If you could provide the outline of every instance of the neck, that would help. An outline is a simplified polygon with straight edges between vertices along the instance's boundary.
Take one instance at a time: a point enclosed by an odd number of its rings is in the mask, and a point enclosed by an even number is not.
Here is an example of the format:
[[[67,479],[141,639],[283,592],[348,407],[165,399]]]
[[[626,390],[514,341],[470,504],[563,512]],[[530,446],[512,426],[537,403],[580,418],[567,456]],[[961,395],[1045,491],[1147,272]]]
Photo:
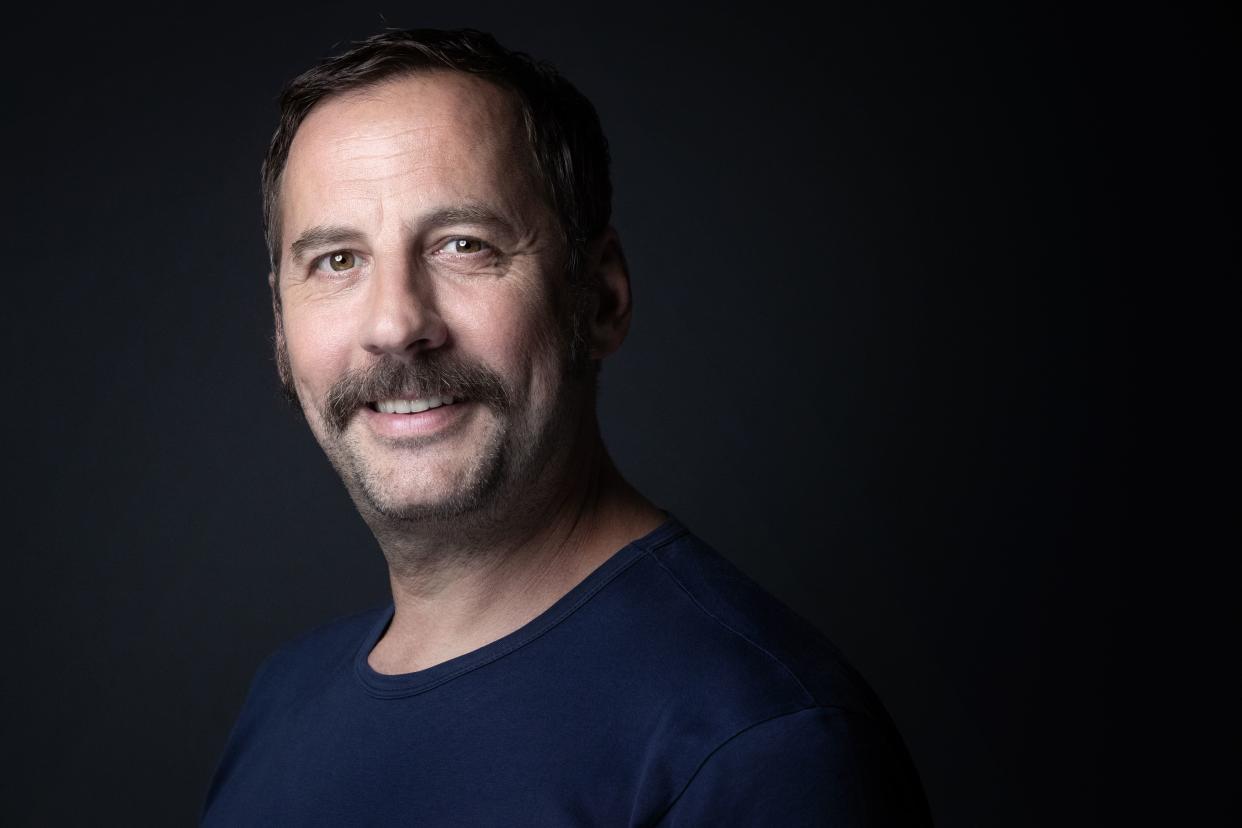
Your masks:
[[[563,471],[522,492],[507,513],[489,515],[487,520],[464,524],[402,526],[368,520],[388,559],[395,613],[390,626],[368,659],[373,669],[390,674],[418,671],[478,648],[520,628],[543,612],[627,543],[651,531],[667,518],[623,479],[607,455],[595,429],[572,461],[559,465]]]

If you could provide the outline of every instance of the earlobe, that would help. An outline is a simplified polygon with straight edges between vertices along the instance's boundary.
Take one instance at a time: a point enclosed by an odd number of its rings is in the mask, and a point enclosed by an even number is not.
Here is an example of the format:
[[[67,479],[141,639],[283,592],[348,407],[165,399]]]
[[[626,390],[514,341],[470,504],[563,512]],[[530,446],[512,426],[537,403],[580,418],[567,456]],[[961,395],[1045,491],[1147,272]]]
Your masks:
[[[593,288],[597,296],[590,322],[590,355],[593,360],[601,359],[618,350],[627,335],[632,311],[632,298],[630,278],[619,236],[611,225],[592,246]]]

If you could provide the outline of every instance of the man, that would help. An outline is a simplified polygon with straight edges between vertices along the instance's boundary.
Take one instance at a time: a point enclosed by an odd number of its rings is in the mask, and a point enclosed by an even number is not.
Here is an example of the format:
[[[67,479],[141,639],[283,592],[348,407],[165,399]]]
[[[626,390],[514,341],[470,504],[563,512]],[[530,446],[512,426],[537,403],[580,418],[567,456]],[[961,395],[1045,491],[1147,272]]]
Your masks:
[[[481,32],[414,31],[382,33],[294,79],[281,98],[281,120],[263,169],[279,374],[387,556],[393,606],[333,623],[283,648],[260,668],[208,796],[203,820],[210,825],[329,824],[525,825],[922,824],[928,820],[919,784],[895,730],[864,683],[823,639],[627,484],[608,460],[593,410],[598,362],[622,345],[631,315],[629,280],[617,235],[611,228],[607,148],[592,106],[552,69],[507,51]]]

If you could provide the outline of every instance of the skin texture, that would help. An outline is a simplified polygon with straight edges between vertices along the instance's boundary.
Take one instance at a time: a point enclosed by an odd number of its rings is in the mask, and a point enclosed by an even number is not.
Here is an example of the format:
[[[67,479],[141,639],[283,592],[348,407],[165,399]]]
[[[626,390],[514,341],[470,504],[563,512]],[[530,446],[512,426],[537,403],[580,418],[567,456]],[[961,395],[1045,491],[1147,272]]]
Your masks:
[[[624,544],[658,525],[665,517],[622,480],[604,451],[595,418],[594,379],[588,359],[570,359],[571,314],[579,306],[589,360],[615,352],[625,337],[630,317],[629,281],[616,233],[609,229],[589,247],[586,302],[570,301],[562,236],[533,171],[529,149],[507,92],[477,78],[454,72],[429,72],[402,77],[322,102],[309,114],[295,137],[282,180],[280,273],[271,277],[282,379],[295,392],[311,428],[388,558],[396,615],[369,660],[381,673],[411,672],[467,652],[513,631],[542,612]],[[368,406],[377,399],[412,398],[448,391],[467,400],[407,419],[380,415]]]

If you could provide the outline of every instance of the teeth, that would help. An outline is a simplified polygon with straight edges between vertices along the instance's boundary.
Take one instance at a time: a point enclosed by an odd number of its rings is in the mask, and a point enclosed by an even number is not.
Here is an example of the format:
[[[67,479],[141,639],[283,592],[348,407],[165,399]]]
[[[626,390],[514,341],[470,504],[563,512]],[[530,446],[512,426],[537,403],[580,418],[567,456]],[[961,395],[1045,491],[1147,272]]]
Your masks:
[[[432,396],[415,400],[395,399],[378,401],[375,406],[380,413],[397,413],[404,414],[421,412],[442,406],[451,404],[455,401],[453,396]]]

